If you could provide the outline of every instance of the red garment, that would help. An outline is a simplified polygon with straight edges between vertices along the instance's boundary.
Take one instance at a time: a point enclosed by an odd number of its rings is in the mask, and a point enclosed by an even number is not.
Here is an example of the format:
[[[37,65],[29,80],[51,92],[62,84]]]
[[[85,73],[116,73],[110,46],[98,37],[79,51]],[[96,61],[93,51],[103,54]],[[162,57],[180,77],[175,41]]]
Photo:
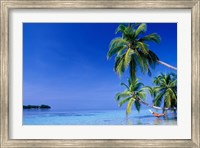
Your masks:
[[[166,115],[164,114],[160,114],[153,112],[152,114],[156,117],[160,117]]]

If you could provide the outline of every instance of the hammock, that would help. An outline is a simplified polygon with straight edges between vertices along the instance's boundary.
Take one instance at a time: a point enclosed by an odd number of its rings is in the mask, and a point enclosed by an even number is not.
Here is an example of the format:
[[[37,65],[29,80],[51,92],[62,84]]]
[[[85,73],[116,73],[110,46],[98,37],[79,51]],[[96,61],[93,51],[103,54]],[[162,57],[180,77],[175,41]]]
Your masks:
[[[171,109],[176,110],[177,108],[176,107],[166,108],[162,108],[157,106],[151,105],[146,102],[142,101],[144,100],[138,99],[139,102],[143,104],[148,106],[149,107],[159,110],[166,110],[164,111]],[[152,112],[151,110],[150,112]]]
[[[156,117],[160,117],[165,115],[165,113],[161,114],[156,113],[152,111],[149,109],[150,113],[154,115]]]

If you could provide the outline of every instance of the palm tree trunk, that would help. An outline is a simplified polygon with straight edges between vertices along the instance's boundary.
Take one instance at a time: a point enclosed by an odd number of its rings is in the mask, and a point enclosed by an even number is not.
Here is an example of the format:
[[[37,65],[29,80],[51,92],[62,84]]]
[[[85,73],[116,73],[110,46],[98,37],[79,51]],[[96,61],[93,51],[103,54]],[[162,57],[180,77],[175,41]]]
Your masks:
[[[138,101],[145,105],[147,105],[149,107],[159,110],[168,110],[170,108],[163,108],[151,105],[146,102],[145,102],[142,100],[138,98]]]
[[[167,67],[177,71],[177,68],[166,63],[162,61],[158,60],[157,61],[158,63],[163,65]]]

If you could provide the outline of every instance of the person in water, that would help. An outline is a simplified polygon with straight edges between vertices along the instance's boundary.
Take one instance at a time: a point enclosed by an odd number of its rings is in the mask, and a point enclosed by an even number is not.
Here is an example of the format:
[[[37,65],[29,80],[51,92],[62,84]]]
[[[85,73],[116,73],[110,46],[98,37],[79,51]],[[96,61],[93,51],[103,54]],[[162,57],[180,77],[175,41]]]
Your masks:
[[[149,109],[149,110],[151,113],[152,114],[156,117],[166,116],[165,115],[165,111],[163,114],[159,114],[155,112],[154,112]]]

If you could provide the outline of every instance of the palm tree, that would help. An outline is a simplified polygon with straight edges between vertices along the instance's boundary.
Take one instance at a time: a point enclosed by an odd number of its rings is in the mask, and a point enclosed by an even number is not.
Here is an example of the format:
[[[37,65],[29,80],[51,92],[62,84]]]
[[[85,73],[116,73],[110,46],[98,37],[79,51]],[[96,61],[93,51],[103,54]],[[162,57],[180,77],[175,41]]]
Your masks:
[[[153,87],[144,86],[144,84],[139,82],[138,79],[129,79],[128,81],[128,85],[124,84],[126,83],[120,83],[127,88],[122,92],[116,93],[115,100],[119,102],[120,107],[124,104],[128,102],[126,110],[127,115],[131,113],[131,109],[133,104],[134,104],[138,112],[140,110],[141,104],[148,106],[157,110],[163,110],[163,112],[172,109],[175,111],[177,106],[177,78],[176,74],[172,73],[171,73],[167,75],[161,74],[157,77],[155,77],[154,82],[157,86]],[[154,99],[153,100],[154,104],[152,105],[144,101],[146,97],[146,90],[150,90],[149,91]],[[164,99],[164,104],[162,108],[161,106],[160,108],[163,97]]]
[[[136,24],[122,25],[124,24],[119,25],[116,31],[117,34],[118,32],[123,33],[121,37],[116,38],[111,41],[109,50],[107,54],[108,59],[115,55],[116,55],[115,60],[115,64],[114,69],[117,74],[121,76],[128,67],[129,67],[130,75],[131,80],[136,78],[136,70],[137,66],[139,66],[142,73],[147,73],[151,75],[150,67],[154,69],[156,64],[159,63],[164,65],[175,70],[176,70],[176,68],[168,64],[161,61],[159,61],[159,59],[155,53],[151,50],[149,48],[147,43],[145,42],[152,42],[159,43],[160,41],[160,36],[155,33],[154,33],[144,36],[141,37],[141,34],[145,32],[147,27],[146,24],[142,23],[143,24]]]
[[[120,84],[126,87],[126,88],[127,89],[122,92],[118,93],[117,93],[115,98],[119,103],[120,108],[123,104],[124,104],[128,102],[126,110],[126,113],[127,115],[131,113],[131,109],[133,104],[134,104],[138,112],[140,109],[141,103],[140,105],[140,100],[144,100],[146,96],[146,92],[142,89],[143,83],[139,83],[138,79],[133,79],[135,80],[129,79],[128,81],[128,85],[124,84],[126,83],[122,83]]]
[[[163,108],[167,108],[176,109],[177,105],[177,75],[173,73],[165,74],[162,73],[153,79],[155,80],[153,81],[156,86],[154,88],[153,86],[154,97],[153,101],[155,106],[161,106],[161,104],[164,100],[163,107]]]

